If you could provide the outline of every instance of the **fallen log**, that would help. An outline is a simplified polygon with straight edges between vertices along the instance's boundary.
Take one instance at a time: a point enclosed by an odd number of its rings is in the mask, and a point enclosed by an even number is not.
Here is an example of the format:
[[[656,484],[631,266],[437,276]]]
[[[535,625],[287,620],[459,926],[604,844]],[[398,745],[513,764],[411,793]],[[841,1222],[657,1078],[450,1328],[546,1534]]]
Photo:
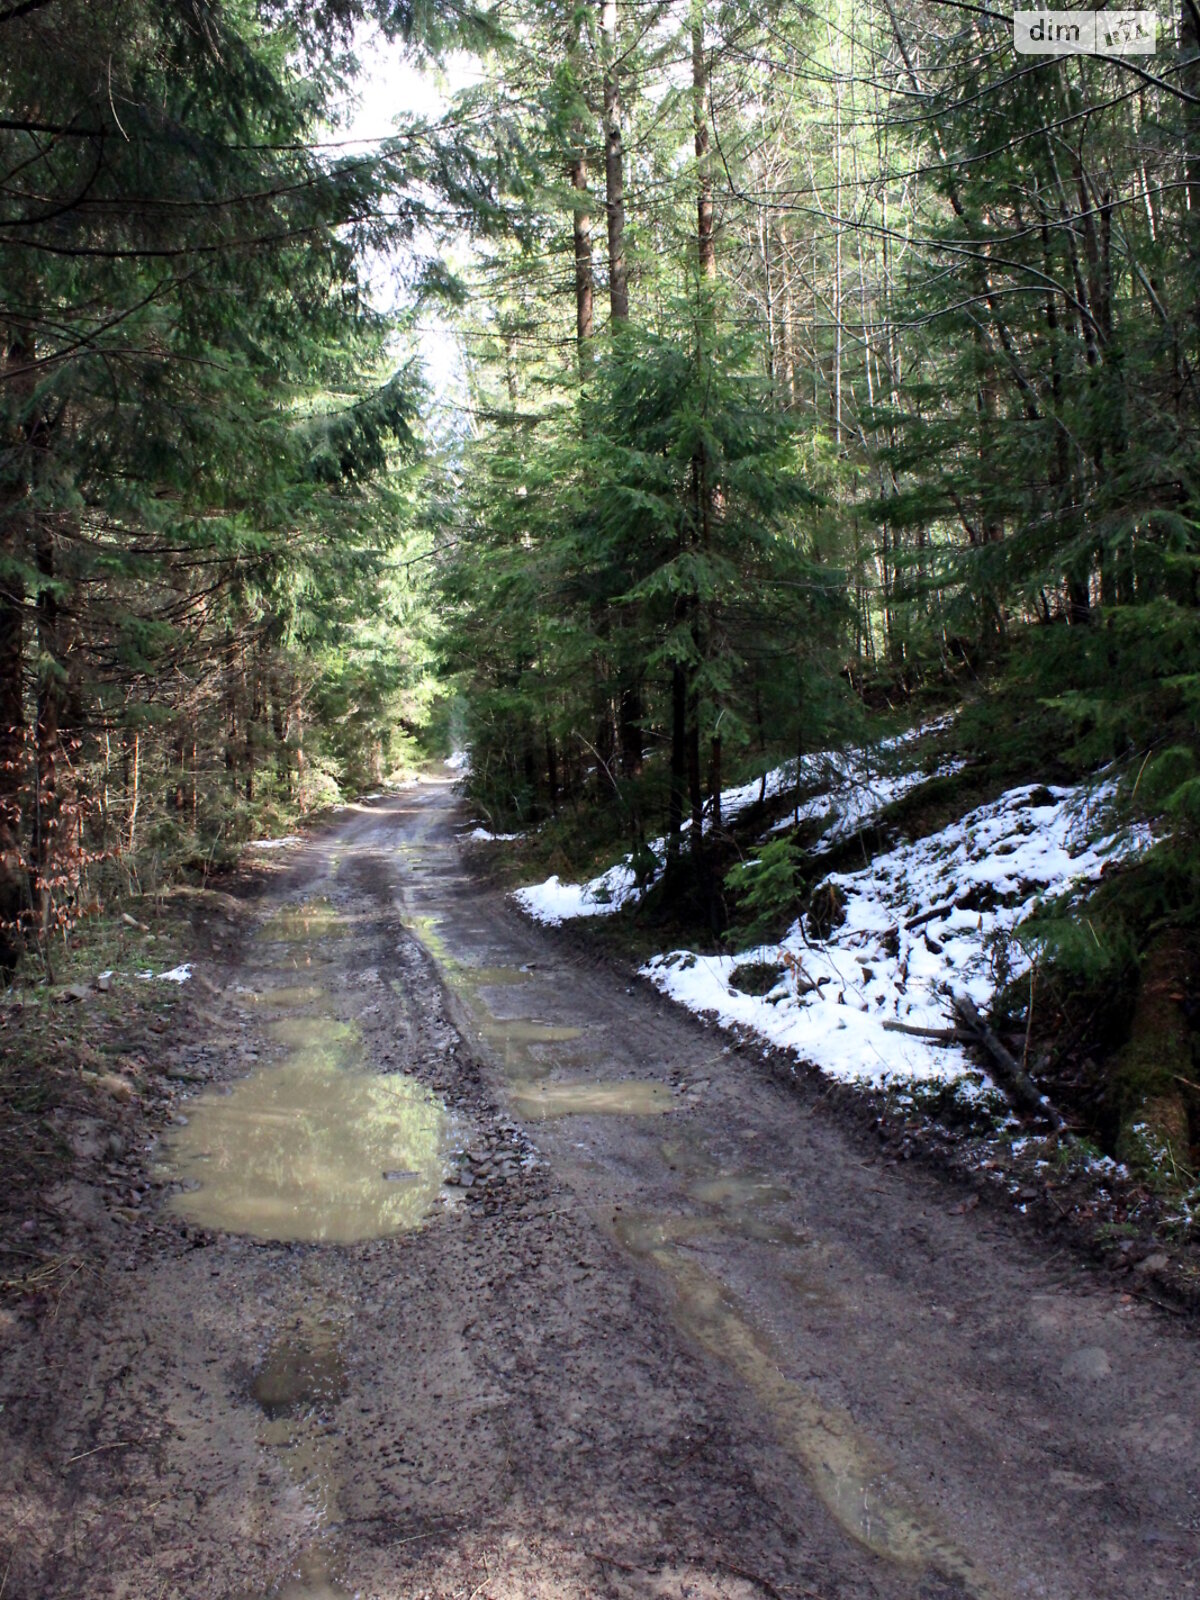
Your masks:
[[[951,901],[932,908],[906,921],[902,925],[905,931],[912,931],[957,909],[957,902]]]
[[[1017,1110],[1050,1118],[1056,1128],[1062,1129],[1063,1123],[1058,1112],[1053,1108],[1021,1065],[986,1022],[968,995],[951,995],[951,1008],[962,1026],[990,1058],[993,1077]]]
[[[884,1030],[921,1038],[938,1044],[965,1043],[974,1042],[974,1036],[958,1027],[950,1028],[925,1027],[907,1023],[894,1019],[885,1019],[882,1025]]]

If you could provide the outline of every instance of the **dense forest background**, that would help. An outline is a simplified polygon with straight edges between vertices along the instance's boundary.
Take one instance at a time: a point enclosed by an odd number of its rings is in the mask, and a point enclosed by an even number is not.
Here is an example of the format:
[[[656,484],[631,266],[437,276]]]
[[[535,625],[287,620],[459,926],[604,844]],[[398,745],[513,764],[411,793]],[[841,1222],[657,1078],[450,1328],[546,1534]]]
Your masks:
[[[729,780],[953,706],[964,794],[1116,768],[1128,806],[1160,829],[1162,844],[1042,935],[1069,981],[1157,1016],[1191,985],[1196,961],[1198,770],[1197,369],[1200,355],[1200,17],[1190,0],[1162,20],[1155,55],[1018,58],[1008,15],[951,0],[832,0],[821,8],[692,0],[515,0],[471,10],[451,0],[19,0],[0,8],[0,954],[40,951],[102,900],[217,863],[249,835],[378,782],[409,758],[469,744],[474,798],[496,827],[550,823],[567,854],[666,840],[665,894],[712,938],[726,937],[748,880],[719,806]],[[343,139],[337,118],[369,25],[449,72],[446,113],[431,121],[398,112],[394,135],[369,147]],[[416,353],[423,324],[455,327],[464,372],[427,392]],[[784,840],[769,864],[780,917],[804,890],[803,849]],[[383,314],[367,289],[387,258],[403,280],[402,312]]]
[[[650,747],[668,755],[671,830],[718,795],[722,772],[750,748],[794,751],[824,740],[859,707],[897,706],[924,685],[963,686],[1002,661],[1046,760],[1147,751],[1192,704],[1197,211],[1195,52],[1189,12],[1152,58],[1016,58],[1009,17],[951,5],[738,8],[696,4],[529,8],[490,83],[462,102],[505,142],[511,226],[474,255],[465,330],[477,409],[466,471],[450,502],[457,539],[447,587],[458,608],[449,641],[469,679],[477,785],[506,817],[535,815],[597,763],[632,784]]]
[[[425,707],[424,633],[404,625],[412,594],[404,573],[416,549],[414,505],[420,375],[365,292],[369,262],[402,246],[427,205],[414,192],[440,160],[435,142],[411,133],[364,152],[340,142],[334,114],[353,63],[345,48],[364,7],[29,0],[1,8],[0,281],[0,918],[9,963],[26,939],[48,952],[53,935],[99,899],[211,861],[240,840],[378,776]]]

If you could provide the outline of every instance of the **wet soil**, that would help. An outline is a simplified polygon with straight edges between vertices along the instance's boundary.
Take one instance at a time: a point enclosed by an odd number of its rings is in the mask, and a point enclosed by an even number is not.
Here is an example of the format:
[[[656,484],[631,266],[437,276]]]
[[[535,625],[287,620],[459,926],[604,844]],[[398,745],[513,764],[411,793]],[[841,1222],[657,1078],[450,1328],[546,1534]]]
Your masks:
[[[1200,1585],[1200,1373],[1194,1333],[925,1172],[893,1163],[747,1053],[517,914],[464,870],[450,785],[433,782],[345,813],[217,944],[202,929],[186,1025],[163,1037],[174,1119],[141,1155],[155,1189],[131,1221],[100,1190],[73,1195],[87,1265],[66,1293],[0,1311],[0,1595],[208,1600],[695,1596],[905,1600],[1186,1596]]]

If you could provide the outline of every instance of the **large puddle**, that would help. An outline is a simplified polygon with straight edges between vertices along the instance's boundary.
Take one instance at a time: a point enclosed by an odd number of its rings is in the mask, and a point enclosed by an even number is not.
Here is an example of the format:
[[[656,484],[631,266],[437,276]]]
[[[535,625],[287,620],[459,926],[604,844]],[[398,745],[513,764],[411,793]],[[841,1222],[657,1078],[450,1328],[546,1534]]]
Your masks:
[[[197,1225],[273,1240],[348,1243],[415,1227],[427,1216],[441,1182],[446,1133],[446,1115],[431,1092],[404,1075],[375,1076],[347,1070],[340,1060],[341,1047],[299,1046],[283,1064],[260,1067],[225,1095],[206,1094],[189,1107],[189,1123],[170,1138],[167,1155],[173,1174],[198,1186],[172,1196],[171,1208]]]
[[[404,1074],[377,1075],[365,1069],[357,1027],[332,1017],[330,996],[317,985],[286,985],[251,996],[248,1003],[262,1015],[277,1007],[282,1013],[266,1030],[287,1052],[281,1061],[263,1064],[227,1089],[209,1090],[187,1105],[187,1125],[173,1130],[165,1144],[167,1171],[192,1186],[170,1198],[171,1209],[197,1225],[279,1241],[349,1243],[417,1227],[427,1218],[441,1184],[451,1128],[441,1101],[414,1079]],[[260,936],[266,946],[319,955],[321,943],[340,927],[332,906],[324,901],[274,915]]]
[[[273,915],[261,928],[259,938],[264,941],[289,943],[321,941],[342,936],[348,931],[348,925],[327,898],[319,897],[294,907],[285,907]]]
[[[296,985],[273,987],[266,992],[240,991],[243,1002],[261,1010],[283,1010],[318,1005],[327,998],[325,991],[315,984]]]
[[[550,1044],[569,1042],[581,1037],[583,1030],[574,1026],[550,1024],[526,1018],[516,1017],[507,1019],[491,1016],[479,1025],[482,1038],[505,1044],[522,1045]]]

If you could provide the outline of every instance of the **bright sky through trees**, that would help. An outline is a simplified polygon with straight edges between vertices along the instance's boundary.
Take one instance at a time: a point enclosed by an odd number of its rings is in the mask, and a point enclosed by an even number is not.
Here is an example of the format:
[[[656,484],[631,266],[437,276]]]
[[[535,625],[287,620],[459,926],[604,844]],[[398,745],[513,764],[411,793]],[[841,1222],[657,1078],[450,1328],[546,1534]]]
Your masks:
[[[367,149],[394,134],[398,119],[420,118],[434,120],[445,113],[453,93],[480,78],[474,58],[462,52],[452,53],[441,66],[422,58],[400,39],[387,39],[377,27],[364,25],[357,34],[355,50],[362,69],[352,84],[348,102],[338,109],[346,120],[336,137],[361,142]],[[417,345],[436,410],[454,409],[466,399],[459,339],[434,305],[423,306],[415,326]],[[371,260],[370,283],[373,301],[383,312],[404,312],[412,301],[406,287],[422,257],[439,253],[438,243],[426,230],[392,256],[376,252]]]

